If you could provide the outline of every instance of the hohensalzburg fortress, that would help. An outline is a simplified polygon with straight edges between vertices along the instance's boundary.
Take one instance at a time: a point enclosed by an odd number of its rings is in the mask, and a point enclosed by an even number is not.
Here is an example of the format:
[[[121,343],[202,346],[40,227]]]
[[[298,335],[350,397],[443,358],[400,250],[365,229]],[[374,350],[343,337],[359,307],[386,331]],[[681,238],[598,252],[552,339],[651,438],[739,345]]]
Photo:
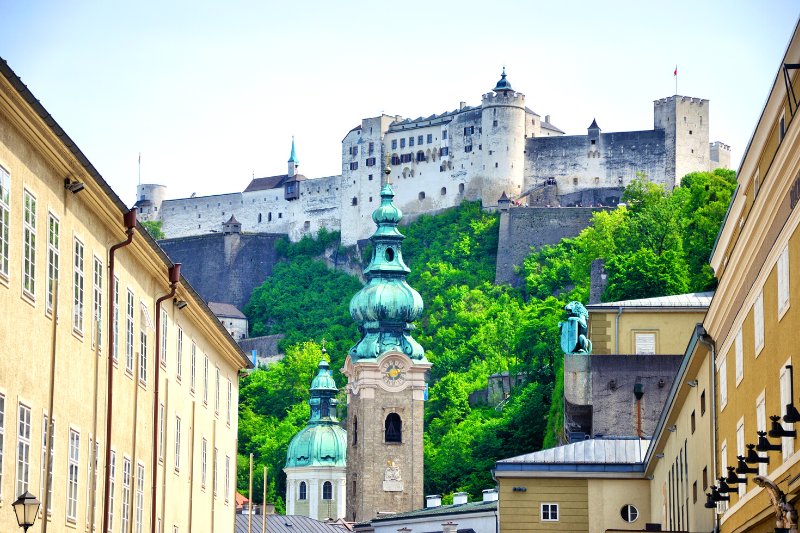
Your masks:
[[[531,205],[564,205],[615,204],[623,187],[640,172],[671,190],[688,173],[730,166],[730,147],[720,142],[709,143],[709,100],[675,95],[655,101],[653,130],[603,133],[594,120],[585,135],[569,136],[526,106],[525,95],[512,89],[504,71],[500,81],[474,108],[462,102],[457,110],[414,119],[383,115],[362,120],[360,125],[349,131],[342,142],[342,174],[334,176],[310,178],[300,174],[293,140],[287,174],[254,179],[243,192],[168,200],[166,185],[144,184],[136,186],[140,220],[161,220],[167,238],[216,233],[233,217],[245,232],[286,233],[294,241],[321,228],[341,231],[343,245],[352,245],[373,234],[372,213],[380,201],[380,192],[387,179],[383,169],[391,168],[388,180],[396,194],[394,202],[407,215],[436,212],[459,204],[463,200],[481,200],[484,208],[496,208],[503,192],[513,201]]]

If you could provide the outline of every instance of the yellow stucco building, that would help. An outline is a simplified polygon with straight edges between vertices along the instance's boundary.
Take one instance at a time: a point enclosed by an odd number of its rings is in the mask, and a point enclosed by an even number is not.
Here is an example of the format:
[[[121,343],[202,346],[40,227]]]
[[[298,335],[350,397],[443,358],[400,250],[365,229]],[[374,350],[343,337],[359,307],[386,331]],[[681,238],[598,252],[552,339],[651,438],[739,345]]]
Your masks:
[[[251,364],[211,311],[153,240],[72,141],[4,61],[0,61],[0,308],[4,314],[0,337],[0,532],[19,530],[10,504],[26,490],[44,502],[32,532],[105,530],[118,533],[165,532],[232,532],[235,508],[238,372]],[[45,485],[48,439],[51,443],[49,491]]]

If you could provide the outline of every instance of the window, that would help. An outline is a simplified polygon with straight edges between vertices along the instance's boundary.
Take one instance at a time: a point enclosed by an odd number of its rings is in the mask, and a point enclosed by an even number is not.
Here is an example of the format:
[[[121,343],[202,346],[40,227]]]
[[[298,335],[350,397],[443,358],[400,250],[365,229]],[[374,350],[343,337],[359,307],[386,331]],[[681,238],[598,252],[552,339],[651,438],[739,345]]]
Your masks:
[[[18,409],[18,436],[17,459],[16,490],[15,498],[28,491],[29,481],[30,454],[31,438],[31,409],[23,404],[19,404]]]
[[[445,156],[449,155],[449,148],[447,147],[443,147],[441,148],[440,149],[440,156]]]
[[[392,140],[392,149],[396,149],[397,147],[397,140],[395,139],[396,140]]]
[[[727,403],[727,359],[728,358],[724,357],[721,362],[718,370],[719,376],[719,384],[720,406],[720,410],[724,409]]]
[[[418,145],[422,145],[423,143],[423,135],[419,135],[418,137],[418,141],[417,143]]]
[[[425,160],[425,154],[421,151],[416,154],[416,161],[419,162],[424,162]]]
[[[183,335],[182,328],[178,326],[177,339],[177,346],[176,369],[176,379],[180,382],[182,375],[182,362],[183,340]]]
[[[140,320],[140,342],[139,365],[139,381],[144,384],[146,384],[147,378],[147,326],[146,320]]]
[[[97,334],[96,342],[102,346],[102,292],[103,270],[102,262],[95,256],[93,259],[93,316],[94,320],[97,324],[92,326],[92,339]]]
[[[115,362],[118,362],[119,354],[118,355],[119,339],[119,279],[116,275],[114,280],[113,311],[114,309],[113,318],[113,358]]]
[[[123,457],[123,464],[122,490],[121,499],[121,533],[127,533],[128,529],[130,511],[129,506],[130,498],[131,476],[131,463],[129,458]]]
[[[158,455],[159,461],[163,463],[164,455],[164,449],[165,411],[165,407],[163,403],[159,407],[159,432]]]
[[[421,201],[425,199],[425,192],[423,191],[418,194],[418,199]]]
[[[0,166],[0,273],[7,277],[9,274],[9,243],[10,215],[10,175]]]
[[[115,486],[116,482],[115,480],[116,474],[116,451],[111,450],[110,460],[109,491],[109,509],[108,532],[113,532],[114,505]]]
[[[708,486],[708,482],[707,467],[704,467],[702,473],[702,486],[704,491],[707,490]]]
[[[270,211],[268,214],[268,222],[271,222],[272,218],[272,214]]]
[[[402,154],[401,157],[401,162],[405,163],[413,161],[412,160],[412,154],[408,153],[409,154]]]
[[[232,383],[229,378],[227,382],[227,410],[226,417],[227,425],[230,426],[231,422],[232,395]]]
[[[371,142],[369,144],[369,153],[372,153],[374,150],[374,144],[375,143]],[[374,161],[374,158],[373,159]]]
[[[142,533],[143,523],[144,488],[144,483],[145,469],[143,464],[137,464],[136,490],[135,513],[135,533]]]
[[[5,396],[0,393],[0,497],[2,497],[3,475],[4,442],[5,414]]]
[[[705,390],[703,390],[701,394],[700,400],[701,416],[704,415],[706,409],[706,405]]]
[[[395,413],[390,413],[385,420],[385,442],[394,442],[398,443],[402,442],[402,422],[399,415]]]
[[[161,363],[162,367],[166,369],[167,363],[167,337],[168,317],[166,311],[162,310],[162,317],[161,333]]]
[[[794,401],[790,394],[791,388],[790,377],[791,375],[784,366],[781,369],[779,374],[780,382],[780,390],[781,412],[782,417],[786,415],[786,405]],[[782,437],[782,452],[784,463],[794,452],[794,438],[790,437]],[[784,422],[783,426],[785,430],[790,431],[794,430],[794,424]],[[791,358],[784,364],[791,365]]]
[[[690,418],[691,433],[694,434],[694,433],[696,429],[696,418],[695,411],[692,411]]]
[[[74,240],[74,280],[73,315],[73,329],[82,335],[83,329],[83,313],[84,291],[84,244],[77,239]]]
[[[175,470],[178,471],[180,470],[180,457],[181,435],[181,418],[176,415],[175,426]]]
[[[741,456],[743,457],[746,455],[745,448],[744,417],[742,417],[737,424],[736,436],[736,440],[737,456]],[[746,492],[746,484],[742,483],[738,485],[738,493],[740,498],[743,497]]]
[[[402,139],[400,139],[400,147],[403,148],[406,146],[406,139],[404,138]]]
[[[332,485],[330,481],[326,481],[323,485],[323,500],[331,500],[333,499],[332,490]]]
[[[448,134],[447,130],[443,130],[442,132],[443,138],[443,140],[446,140],[448,138],[447,135]]]
[[[134,358],[134,295],[129,289],[127,292],[126,319],[126,371],[133,374]]]
[[[444,187],[442,187],[440,191],[441,196],[442,195],[446,195],[446,188]]]
[[[578,179],[579,178],[575,177],[573,179],[573,184],[576,185],[578,184]]]
[[[371,181],[373,180],[373,175],[371,174],[369,175],[368,176],[368,180]],[[373,159],[373,165],[374,163],[374,157]]]
[[[52,311],[54,298],[54,282],[58,280],[59,266],[59,250],[60,222],[50,213],[48,219],[48,292],[46,306],[48,311]],[[3,171],[0,168],[0,173]],[[0,212],[0,217],[3,215]]]
[[[376,160],[377,159],[373,157],[371,158],[367,158],[366,162],[366,166],[375,166]],[[371,180],[371,177],[370,178]]]
[[[299,494],[298,499],[301,500],[306,500],[307,498],[307,487],[305,482],[303,481],[302,480],[299,486]]]
[[[24,242],[23,267],[23,291],[32,298],[35,298],[35,266],[36,244],[36,199],[26,190],[24,193],[24,206],[23,229]]]
[[[736,385],[737,387],[743,378],[743,363],[742,328],[740,327],[736,333],[735,342],[735,359],[736,381]]]
[[[496,127],[498,126],[498,121],[496,120],[493,121],[493,126]]]
[[[391,156],[391,164],[394,166],[396,166],[400,164],[400,157],[396,155],[392,155],[394,156]]]
[[[409,146],[414,146],[415,143],[414,138],[415,137],[410,137],[409,140]]]
[[[357,418],[358,417],[354,416],[353,431],[353,446],[357,445],[358,441],[358,423]]]
[[[89,442],[89,459],[87,467],[87,491],[86,514],[86,526],[88,530],[92,515],[96,516],[96,495],[97,489],[99,444],[95,439],[92,453],[92,440],[90,437]],[[94,462],[94,473],[92,470],[92,459]],[[91,491],[94,490],[94,499]]]
[[[473,147],[471,146],[473,145],[467,145],[464,147],[464,151],[467,152],[472,152]]]
[[[218,490],[218,467],[217,469],[218,463],[218,450],[216,447],[213,452],[213,492],[216,497]]]
[[[541,506],[541,521],[559,521],[558,504],[543,503]]]
[[[720,448],[720,452],[721,472],[726,472],[728,463],[727,450],[727,440],[724,440]],[[720,514],[728,509],[728,501],[717,502],[717,512]]]
[[[68,467],[68,482],[67,505],[67,519],[71,522],[76,522],[77,516],[78,482],[79,480],[79,474],[80,436],[78,432],[70,428]]]
[[[756,411],[756,418],[757,432],[767,432],[765,402],[765,391],[763,391],[757,400]],[[758,463],[759,475],[763,476],[767,476],[767,464],[763,463]],[[759,457],[768,457],[767,452],[759,452]]]
[[[630,523],[635,522],[639,515],[637,508],[629,504],[622,507],[621,512],[622,519],[626,522]]]
[[[204,356],[204,386],[203,403],[207,405],[208,398],[209,378],[208,371],[209,373],[209,361],[207,356]]]
[[[757,296],[753,306],[754,322],[755,352],[757,357],[764,344],[764,327],[763,304],[763,289]]]
[[[218,414],[220,406],[220,372],[219,367],[216,367],[216,377],[215,382],[216,380],[215,397],[215,413]]]
[[[278,213],[278,217],[279,219],[282,218],[282,213]]]
[[[349,154],[352,155],[357,155],[358,153],[358,146],[353,146],[349,148]]]
[[[636,354],[649,355],[655,355],[656,352],[655,348],[655,333],[635,333],[635,346]]]
[[[204,437],[201,444],[201,487],[205,489],[206,483],[207,461],[207,441]]]
[[[357,170],[358,168],[358,162],[351,162],[350,165],[350,170]]]
[[[789,306],[789,263],[788,246],[783,249],[783,250],[778,259],[777,265],[778,289],[778,300],[779,320],[783,314]]]
[[[464,191],[464,184],[462,183],[463,184],[459,184],[459,193],[463,193]]]
[[[429,144],[433,142],[433,138],[432,134],[428,134],[427,137],[427,143]]]
[[[195,389],[196,379],[196,343],[192,340],[191,349],[191,360],[190,383],[190,388],[193,393]]]
[[[473,135],[474,133],[474,126],[464,127],[464,135],[466,136]]]
[[[226,455],[225,460],[225,485],[224,494],[225,500],[227,503],[229,499],[230,485],[230,457]]]

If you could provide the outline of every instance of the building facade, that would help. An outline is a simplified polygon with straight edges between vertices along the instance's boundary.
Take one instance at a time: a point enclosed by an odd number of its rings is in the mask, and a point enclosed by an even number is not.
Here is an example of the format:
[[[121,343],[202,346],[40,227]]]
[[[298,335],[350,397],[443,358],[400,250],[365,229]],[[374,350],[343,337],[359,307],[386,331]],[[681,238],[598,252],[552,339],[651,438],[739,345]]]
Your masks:
[[[318,374],[312,382],[310,399],[311,417],[306,427],[294,436],[289,444],[284,471],[287,475],[286,490],[286,514],[304,516],[322,521],[338,519],[345,516],[345,506],[347,491],[345,482],[347,434],[340,426],[336,414],[338,389],[330,373],[327,361],[323,359],[318,366]]]
[[[369,219],[385,183],[384,166],[389,165],[396,204],[408,215],[432,213],[458,205],[464,200],[481,200],[485,208],[495,209],[504,191],[513,203],[576,205],[618,202],[619,191],[641,172],[669,189],[679,184],[683,174],[730,166],[730,147],[720,142],[709,143],[709,100],[678,95],[654,101],[654,129],[640,131],[603,133],[595,120],[584,135],[567,135],[527,106],[524,94],[513,89],[504,72],[494,88],[482,96],[480,105],[468,106],[462,101],[456,110],[414,119],[385,115],[364,119],[342,139],[342,169],[340,175],[309,178],[298,173],[299,161],[293,144],[286,174],[254,179],[243,192],[168,200],[164,185],[144,184],[137,186],[137,205],[142,219],[161,220],[168,239],[215,232],[234,212],[244,231],[288,234],[293,242],[324,227],[330,231],[341,230],[344,245],[353,245],[370,236]]]
[[[342,372],[347,376],[347,477],[348,491],[346,519],[355,522],[370,520],[382,515],[412,511],[423,507],[423,438],[424,402],[427,389],[425,377],[431,365],[425,357],[423,349],[412,337],[413,322],[421,316],[424,307],[420,295],[406,283],[406,278],[410,270],[403,261],[401,250],[402,235],[396,227],[404,215],[392,202],[393,190],[388,184],[381,190],[381,205],[375,211],[372,218],[378,228],[372,238],[374,250],[371,261],[364,271],[368,283],[351,300],[350,311],[354,320],[360,324],[361,339],[349,350]]]
[[[163,252],[81,152],[4,61],[0,60],[0,306],[5,313],[0,345],[0,499],[5,512],[0,515],[0,530],[11,531],[18,527],[9,506],[22,492],[32,492],[44,505],[33,530],[67,531],[96,529],[124,533],[169,529],[176,531],[233,531],[239,371],[250,364],[201,298]]]

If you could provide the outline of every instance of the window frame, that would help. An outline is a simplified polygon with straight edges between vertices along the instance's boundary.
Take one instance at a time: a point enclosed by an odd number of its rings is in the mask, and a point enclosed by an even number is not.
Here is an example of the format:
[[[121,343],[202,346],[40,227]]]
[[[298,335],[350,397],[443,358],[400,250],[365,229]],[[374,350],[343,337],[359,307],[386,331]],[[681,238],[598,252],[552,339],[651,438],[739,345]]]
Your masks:
[[[763,306],[763,287],[759,292],[753,305],[754,325],[755,358],[757,358],[764,347],[765,341],[764,319]]]
[[[6,395],[2,392],[0,392],[0,501],[2,501],[3,493],[4,469],[3,469],[5,450],[4,446],[6,410]]]
[[[28,491],[30,484],[31,449],[32,443],[32,409],[28,403],[20,400],[18,403],[16,426],[17,430],[15,482],[15,498]]]
[[[131,514],[131,502],[130,500],[133,475],[133,471],[131,458],[126,455],[123,455],[122,487],[120,516],[121,522],[121,533],[127,533],[129,529]]]
[[[179,384],[182,380],[182,363],[183,341],[183,330],[181,326],[177,324],[176,347],[176,380]]]
[[[191,360],[190,385],[190,392],[194,395],[196,383],[196,359],[197,347],[196,342],[192,338],[190,352]]]
[[[540,505],[540,521],[545,522],[560,522],[560,513],[559,504],[557,503],[542,502]],[[555,509],[556,518],[551,518],[553,509]],[[547,506],[547,518],[545,518],[545,506]]]
[[[23,188],[23,215],[22,220],[23,244],[22,257],[23,261],[21,275],[22,273],[22,296],[35,303],[36,295],[36,252],[37,230],[37,197],[27,188]]]
[[[161,344],[160,349],[161,353],[160,362],[162,368],[166,371],[167,369],[167,344],[168,333],[168,315],[165,309],[161,309],[161,319],[162,321],[160,335],[161,339],[160,340]]]
[[[85,290],[85,246],[82,240],[76,235],[73,240],[73,295],[72,331],[82,338],[84,334],[84,312]]]
[[[299,485],[298,486],[298,500],[301,501],[307,501],[308,497],[308,494],[307,485],[305,481],[300,481]]]
[[[138,460],[135,481],[136,482],[135,491],[134,516],[134,533],[143,533],[144,511],[144,497],[145,475],[145,464]]]
[[[330,501],[334,499],[333,496],[333,485],[330,481],[326,481],[323,483],[322,498],[324,500]],[[329,497],[326,498],[326,488],[329,487],[330,492]]]
[[[48,501],[49,507],[47,510],[47,516],[52,516],[52,507],[53,497],[52,493],[53,485],[53,478],[55,439],[55,418],[52,425],[53,431],[53,435],[51,439],[50,454],[50,466],[49,475],[46,476],[45,469],[47,457],[47,437],[50,426],[48,413],[43,412],[42,437],[42,459],[40,467],[40,489],[39,493],[42,499],[41,504],[40,513],[42,513],[42,509],[44,505],[45,493],[45,477],[48,478],[48,489],[49,497]]]
[[[208,442],[206,438],[202,436],[201,445],[201,489],[205,490],[206,486],[207,468],[207,454]]]
[[[103,260],[97,255],[93,253],[92,292],[93,318],[98,322],[99,332],[94,326],[94,321],[92,325],[92,348],[94,349],[96,345],[95,343],[99,343],[99,350],[102,351],[102,324],[103,308],[102,304],[103,296]]]
[[[133,377],[135,362],[135,351],[134,347],[135,337],[135,294],[129,286],[126,291],[126,328],[125,332],[126,352],[126,358],[125,371],[129,376]]]
[[[10,223],[11,203],[10,199],[11,179],[10,172],[0,164],[0,276],[4,281],[8,281],[10,276]]]
[[[112,447],[110,451],[110,473],[108,477],[109,481],[109,510],[108,531],[109,533],[113,532],[114,511],[116,480],[116,450]]]
[[[47,231],[48,235],[47,244],[47,285],[46,312],[50,315],[52,315],[54,299],[54,282],[59,280],[60,256],[60,219],[52,211],[48,211],[48,220]]]
[[[80,464],[80,431],[74,427],[70,427],[68,445],[67,493],[66,518],[68,523],[77,524],[77,519]]]
[[[174,462],[174,468],[176,473],[180,473],[180,464],[181,460],[180,456],[181,438],[181,418],[176,412],[175,421],[175,438],[174,449],[175,453]]]

